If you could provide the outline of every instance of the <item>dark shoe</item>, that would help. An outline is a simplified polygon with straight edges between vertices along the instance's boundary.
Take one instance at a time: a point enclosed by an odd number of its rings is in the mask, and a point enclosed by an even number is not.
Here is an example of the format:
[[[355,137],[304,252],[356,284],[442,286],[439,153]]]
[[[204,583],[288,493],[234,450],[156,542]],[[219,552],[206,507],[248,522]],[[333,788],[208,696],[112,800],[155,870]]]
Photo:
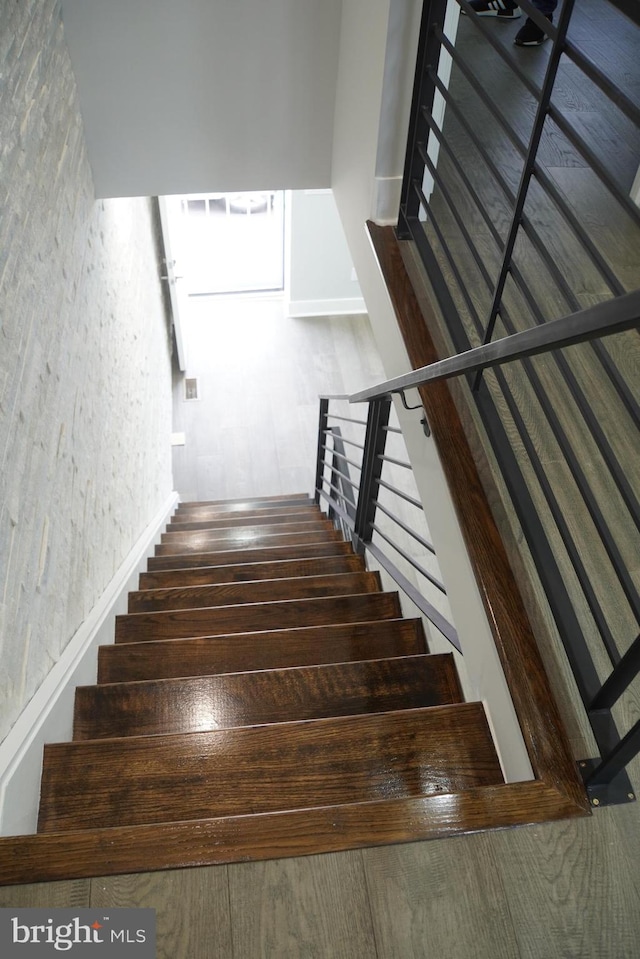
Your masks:
[[[514,43],[519,46],[537,46],[542,44],[548,39],[548,35],[531,19],[527,18],[523,27],[519,30],[514,39]],[[548,14],[547,19],[552,23],[552,16]]]
[[[485,17],[496,17],[503,20],[513,20],[521,17],[521,10],[513,0],[470,0],[470,5],[478,16]],[[461,13],[465,13],[464,8]]]

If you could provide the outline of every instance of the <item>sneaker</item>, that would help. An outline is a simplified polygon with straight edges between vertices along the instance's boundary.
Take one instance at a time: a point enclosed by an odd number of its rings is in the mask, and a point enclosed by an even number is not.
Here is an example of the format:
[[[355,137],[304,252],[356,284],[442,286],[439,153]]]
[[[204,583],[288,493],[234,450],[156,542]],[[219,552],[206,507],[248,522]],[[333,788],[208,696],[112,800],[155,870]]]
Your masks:
[[[521,10],[513,0],[470,0],[470,6],[478,16],[485,17],[495,17],[505,20],[513,20],[521,17]],[[461,13],[465,13],[463,8]]]
[[[514,39],[514,44],[521,46],[537,46],[542,44],[548,39],[548,35],[531,19],[527,18],[523,27],[519,30]],[[552,15],[548,15],[547,18],[552,23]]]

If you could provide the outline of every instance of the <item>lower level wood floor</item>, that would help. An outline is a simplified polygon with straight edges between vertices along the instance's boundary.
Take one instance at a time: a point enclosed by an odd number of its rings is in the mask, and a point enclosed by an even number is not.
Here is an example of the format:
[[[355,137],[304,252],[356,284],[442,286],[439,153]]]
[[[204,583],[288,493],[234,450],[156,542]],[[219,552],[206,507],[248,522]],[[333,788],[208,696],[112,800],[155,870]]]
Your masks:
[[[636,959],[640,940],[640,837],[638,805],[599,810],[592,818],[453,839],[295,859],[6,888],[0,889],[0,906],[40,906],[150,907],[157,910],[158,959],[397,959]]]

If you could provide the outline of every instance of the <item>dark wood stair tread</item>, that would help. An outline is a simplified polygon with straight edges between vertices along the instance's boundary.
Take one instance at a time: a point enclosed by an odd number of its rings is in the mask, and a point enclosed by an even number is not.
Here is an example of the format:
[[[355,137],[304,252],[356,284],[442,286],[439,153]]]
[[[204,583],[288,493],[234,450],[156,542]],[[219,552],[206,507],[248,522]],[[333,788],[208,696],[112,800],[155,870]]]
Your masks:
[[[569,795],[538,780],[473,788],[455,793],[405,799],[386,799],[264,814],[104,828],[100,827],[0,838],[0,885],[86,878],[282,858],[436,839],[484,830],[560,820],[590,814],[588,809],[579,808]]]
[[[259,532],[249,535],[242,529],[223,534],[219,531],[215,533],[197,532],[186,539],[187,534],[174,534],[176,538],[171,541],[164,540],[154,548],[157,556],[194,552],[198,553],[245,548],[288,546],[340,541],[341,537],[337,530],[326,528],[298,532],[286,532],[269,533]]]
[[[115,642],[130,642],[192,637],[280,628],[298,625],[319,625],[396,618],[402,615],[397,593],[369,593],[356,595],[286,600],[242,605],[128,614],[116,616]]]
[[[452,654],[426,655],[223,674],[210,676],[79,687],[76,691],[73,739],[80,740],[195,732],[242,726],[368,713],[438,705],[463,701]]]
[[[157,571],[178,568],[196,568],[201,566],[230,565],[257,562],[265,562],[294,559],[308,559],[326,556],[336,556],[353,555],[352,544],[336,539],[323,542],[291,544],[234,549],[208,550],[201,552],[160,555],[149,557],[147,564],[148,571]]]
[[[107,683],[206,675],[262,669],[364,660],[420,654],[427,651],[422,621],[418,619],[392,619],[383,621],[303,627],[209,637],[130,643],[102,646],[98,649],[98,683]]]
[[[204,733],[54,744],[45,746],[39,825],[39,832],[88,827],[99,821],[102,826],[209,818],[216,816],[262,813],[327,805],[455,792],[476,786],[502,783],[502,774],[481,703],[468,703],[412,710],[240,728]]]
[[[129,593],[128,613],[218,606],[303,598],[374,592],[381,590],[379,574],[370,572],[335,574],[253,581],[238,583],[145,590]]]
[[[209,516],[205,514],[181,514],[170,521],[166,528],[166,532],[182,532],[211,529],[232,528],[257,525],[261,526],[272,525],[278,526],[296,523],[312,524],[317,523],[325,524],[328,518],[318,510],[307,508],[303,511],[287,512],[253,512],[249,514],[213,514]]]
[[[140,574],[139,583],[140,590],[242,582],[365,571],[364,558],[356,554],[339,556],[331,556],[297,560],[292,559],[258,563],[246,563],[223,566],[198,567],[148,572]]]

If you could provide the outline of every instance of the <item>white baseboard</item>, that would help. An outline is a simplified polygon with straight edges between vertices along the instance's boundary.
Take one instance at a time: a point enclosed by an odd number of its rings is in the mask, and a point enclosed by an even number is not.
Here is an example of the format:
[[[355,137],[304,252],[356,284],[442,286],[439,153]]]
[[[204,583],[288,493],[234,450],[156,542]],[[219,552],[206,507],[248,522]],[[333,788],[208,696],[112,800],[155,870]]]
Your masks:
[[[320,300],[308,300],[304,301],[290,300],[286,303],[287,315],[292,318],[298,318],[320,316],[336,316],[358,314],[365,314],[367,311],[364,299],[360,297]]]
[[[72,740],[74,693],[77,686],[94,684],[96,680],[98,646],[114,642],[116,615],[126,613],[128,592],[137,588],[139,574],[146,566],[146,562],[178,501],[178,496],[175,492],[170,495],[143,532],[119,568],[101,597],[65,649],[61,657],[19,717],[0,747],[0,835],[21,835],[35,833],[37,824],[43,747],[46,742],[62,742]]]

